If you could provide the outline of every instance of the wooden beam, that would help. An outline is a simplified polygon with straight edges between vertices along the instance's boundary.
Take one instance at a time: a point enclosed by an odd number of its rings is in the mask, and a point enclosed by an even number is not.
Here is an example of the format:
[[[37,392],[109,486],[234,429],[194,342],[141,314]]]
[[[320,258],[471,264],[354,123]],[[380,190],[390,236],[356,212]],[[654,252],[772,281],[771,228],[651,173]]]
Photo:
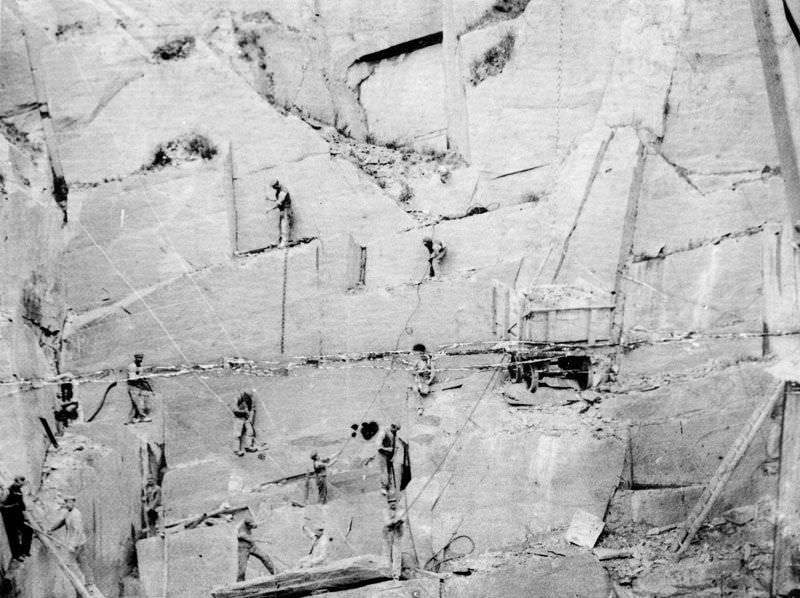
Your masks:
[[[456,16],[455,6],[458,0],[441,0],[443,36],[442,43],[445,92],[444,108],[447,119],[447,142],[448,148],[460,154],[468,164],[471,160],[468,107],[463,73],[460,42],[459,22]]]
[[[777,521],[774,546],[773,573],[773,596],[784,596],[800,590],[800,385],[788,383],[784,402],[777,505]]]
[[[289,598],[303,596],[320,591],[343,590],[391,579],[391,574],[387,566],[386,559],[371,555],[366,555],[338,561],[325,566],[285,572],[272,576],[220,586],[212,590],[212,597],[217,598]]]
[[[787,78],[783,72],[787,65],[782,65],[777,46],[775,28],[773,20],[777,18],[784,19],[782,12],[779,16],[771,13],[769,0],[749,0],[753,19],[772,121],[785,189],[786,212],[795,233],[796,241],[800,216],[800,172],[795,141],[793,137],[791,112],[787,99]]]
[[[231,514],[250,508],[246,505],[241,506],[229,507],[220,508],[197,516],[194,516],[171,522],[165,524],[164,527],[166,529],[179,526],[184,526],[184,527],[199,523],[209,518],[226,514]]]
[[[54,545],[53,540],[36,524],[30,526],[42,544],[48,550],[58,566],[66,576],[80,598],[104,598],[99,590],[93,585],[92,590],[88,589],[72,569],[68,565],[57,549]]]
[[[783,399],[784,394],[785,382],[781,381],[774,390],[753,412],[723,460],[721,461],[715,474],[692,509],[672,545],[672,549],[679,557],[686,550],[716,501],[719,497],[740,461],[750,446],[763,422],[768,418],[776,404]]]

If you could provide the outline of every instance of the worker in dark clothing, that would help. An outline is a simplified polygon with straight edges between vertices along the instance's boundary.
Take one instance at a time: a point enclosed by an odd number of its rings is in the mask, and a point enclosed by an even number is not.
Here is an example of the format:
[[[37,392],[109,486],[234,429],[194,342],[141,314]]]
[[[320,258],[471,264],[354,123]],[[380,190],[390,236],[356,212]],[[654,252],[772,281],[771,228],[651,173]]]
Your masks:
[[[435,241],[429,237],[425,237],[423,240],[423,244],[428,251],[429,255],[428,259],[429,265],[428,277],[438,279],[440,275],[440,265],[447,253],[447,248],[441,241],[437,240]]]
[[[318,453],[315,451],[311,456],[314,476],[318,490],[319,504],[326,504],[328,495],[327,480],[327,467],[335,463],[337,459],[335,457],[323,458],[319,457]]]
[[[398,496],[394,491],[390,491],[387,497],[387,509],[383,529],[383,536],[386,554],[390,571],[394,580],[399,580],[401,575],[402,560],[401,555],[401,543],[404,530],[404,517],[398,513]]]
[[[143,354],[139,353],[134,355],[134,362],[128,366],[127,379],[127,385],[129,397],[131,401],[131,408],[128,419],[127,424],[153,421],[149,416],[152,405],[151,405],[154,392],[148,380],[144,375],[144,369],[142,368]]]
[[[54,406],[54,416],[56,423],[56,434],[59,436],[63,435],[64,429],[70,425],[70,423],[77,421],[79,417],[79,405],[78,401],[73,399],[73,384],[69,382],[60,383],[59,391],[56,397],[56,402]]]
[[[158,530],[159,510],[161,506],[162,494],[160,486],[156,484],[155,478],[149,476],[144,489],[142,499],[148,530],[148,535],[153,536],[157,534]]]
[[[7,535],[12,558],[21,561],[30,554],[32,535],[32,530],[27,524],[27,515],[23,489],[27,482],[25,476],[16,476],[13,482],[8,488],[7,493],[0,507],[3,522]]]
[[[383,493],[388,495],[390,491],[394,490],[397,486],[394,468],[394,457],[396,452],[397,442],[397,432],[401,429],[399,425],[393,423],[379,435],[378,453],[381,455],[383,464],[383,473],[381,485]]]
[[[238,532],[238,564],[237,581],[244,581],[245,579],[249,557],[253,556],[259,560],[269,572],[270,574],[275,575],[277,571],[270,557],[257,546],[251,532],[257,525],[255,521],[248,517],[239,525]]]
[[[255,406],[252,395],[247,392],[242,392],[238,398],[236,408],[233,413],[235,417],[234,428],[234,437],[236,444],[234,448],[234,453],[238,456],[243,456],[245,452],[256,452],[258,449],[254,447],[255,439],[255,430],[254,426],[255,416]]]
[[[274,201],[275,205],[269,208],[268,212],[274,209],[279,210],[279,247],[286,247],[290,240],[293,215],[291,197],[286,187],[281,184],[279,180],[275,179],[270,183],[270,187],[274,190],[275,196],[274,200],[267,197],[267,201]]]

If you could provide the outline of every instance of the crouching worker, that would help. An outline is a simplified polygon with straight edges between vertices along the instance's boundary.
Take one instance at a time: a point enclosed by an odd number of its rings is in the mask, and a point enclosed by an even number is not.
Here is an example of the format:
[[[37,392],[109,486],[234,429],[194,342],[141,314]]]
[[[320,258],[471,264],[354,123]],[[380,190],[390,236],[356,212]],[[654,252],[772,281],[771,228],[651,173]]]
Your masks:
[[[259,560],[271,575],[275,575],[277,571],[270,557],[257,546],[257,542],[252,535],[252,531],[258,525],[249,517],[242,521],[238,529],[238,564],[237,581],[244,581],[246,576],[247,566],[250,556],[252,556]]]
[[[326,533],[323,525],[311,525],[313,526],[304,525],[302,528],[303,533],[313,541],[308,554],[297,563],[299,569],[318,567],[327,563],[329,546],[333,539]]]
[[[57,393],[56,400],[54,407],[54,418],[56,422],[56,435],[61,436],[66,428],[72,423],[75,423],[79,418],[79,405],[78,401],[73,399],[73,384],[70,382],[65,382],[60,384],[59,392]]]
[[[255,407],[252,395],[247,392],[242,392],[237,401],[236,408],[233,413],[235,417],[234,428],[234,438],[235,442],[234,453],[238,456],[243,456],[245,452],[256,452],[255,443],[255,430],[254,426],[255,416]]]
[[[435,374],[432,362],[432,357],[426,350],[425,344],[414,344],[413,351],[418,354],[414,365],[415,386],[418,393],[422,398],[431,393],[431,386],[434,382]]]
[[[147,526],[148,536],[155,536],[158,532],[159,512],[161,508],[162,492],[154,477],[149,476],[143,491],[142,500]]]

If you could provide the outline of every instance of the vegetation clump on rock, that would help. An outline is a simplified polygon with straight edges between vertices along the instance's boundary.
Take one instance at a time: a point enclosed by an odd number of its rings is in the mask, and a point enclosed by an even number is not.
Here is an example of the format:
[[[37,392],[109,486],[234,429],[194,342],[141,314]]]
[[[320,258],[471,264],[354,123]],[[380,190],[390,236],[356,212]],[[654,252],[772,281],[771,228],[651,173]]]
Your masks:
[[[168,142],[159,144],[156,148],[151,162],[142,168],[146,171],[157,170],[168,166],[199,159],[210,160],[218,153],[217,147],[204,135],[196,133],[191,133],[176,138]]]
[[[472,64],[470,70],[470,82],[474,87],[489,77],[498,75],[503,71],[512,54],[516,38],[514,33],[509,31],[497,44],[486,50],[482,57],[475,60]]]
[[[465,32],[476,30],[496,22],[515,19],[523,13],[531,0],[496,0],[493,5],[478,19],[467,27]]]
[[[161,45],[154,49],[152,55],[156,60],[163,61],[183,59],[189,56],[195,48],[195,36],[187,35],[175,39]]]

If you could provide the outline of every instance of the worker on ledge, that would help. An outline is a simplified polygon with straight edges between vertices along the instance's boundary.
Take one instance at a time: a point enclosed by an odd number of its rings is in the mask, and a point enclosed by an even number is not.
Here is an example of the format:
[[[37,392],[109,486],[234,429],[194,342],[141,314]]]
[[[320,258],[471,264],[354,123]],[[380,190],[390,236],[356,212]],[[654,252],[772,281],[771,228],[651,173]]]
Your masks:
[[[325,527],[320,524],[315,525],[303,525],[302,528],[303,533],[312,540],[312,544],[307,555],[299,561],[297,567],[301,569],[322,566],[327,562],[329,546],[333,540],[325,531]]]
[[[22,562],[26,556],[30,556],[30,552],[32,537],[32,529],[26,524],[27,520],[26,507],[23,489],[27,482],[25,476],[16,476],[13,482],[9,487],[0,507],[3,524],[5,528],[12,559]]]
[[[162,497],[161,487],[156,482],[154,476],[149,476],[143,491],[142,499],[147,526],[148,536],[155,536],[158,532],[159,511],[161,507]]]
[[[265,199],[269,202],[275,201],[275,205],[269,208],[267,213],[274,209],[279,209],[279,247],[284,248],[290,243],[291,230],[293,215],[291,197],[286,187],[282,185],[277,178],[270,182],[270,187],[274,190],[275,196],[274,200],[267,196]]]
[[[270,574],[275,575],[277,571],[270,557],[265,553],[256,545],[257,541],[252,537],[252,530],[257,527],[257,524],[252,518],[248,517],[241,522],[238,528],[237,536],[238,542],[238,560],[237,581],[244,581],[245,579],[249,557],[252,556],[260,561]]]
[[[76,422],[79,418],[79,405],[78,401],[73,399],[73,386],[72,382],[62,382],[56,395],[56,401],[54,407],[54,417],[56,424],[56,436],[62,436],[65,429],[69,426],[71,422]]]
[[[236,408],[233,412],[235,417],[234,428],[234,437],[236,444],[234,448],[234,453],[238,456],[243,456],[245,452],[257,452],[258,449],[254,446],[255,442],[255,430],[254,426],[255,418],[255,406],[252,395],[247,392],[242,392],[238,398]]]
[[[402,562],[401,553],[401,542],[404,530],[404,517],[398,514],[398,494],[391,490],[387,496],[387,510],[383,528],[383,536],[386,555],[388,559],[388,563],[394,580],[399,580],[401,575]]]
[[[392,423],[390,426],[378,434],[378,453],[381,457],[383,467],[381,485],[381,490],[384,495],[387,495],[397,487],[394,465],[394,457],[396,453],[397,443],[397,432],[401,429],[399,425]]]
[[[422,242],[428,251],[429,255],[428,260],[429,267],[428,276],[433,279],[438,279],[441,273],[440,270],[441,263],[447,253],[447,249],[443,242],[439,240],[434,241],[431,237],[424,237]]]
[[[66,512],[62,518],[48,530],[52,533],[62,527],[65,527],[65,535],[62,544],[66,546],[80,573],[83,577],[88,590],[94,585],[93,574],[88,561],[88,539],[84,527],[82,513],[75,507],[76,501],[75,496],[68,496],[64,499]]]
[[[142,368],[143,356],[142,352],[134,355],[134,362],[128,366],[127,377],[127,386],[129,397],[131,401],[131,408],[126,424],[132,424],[152,421],[149,415],[151,411],[154,392],[148,380],[144,375],[144,369]]]
[[[327,476],[327,467],[338,461],[336,457],[321,458],[316,450],[311,455],[313,471],[318,491],[318,502],[326,505],[328,497]]]
[[[417,343],[413,347],[413,351],[418,355],[414,365],[415,387],[420,397],[424,397],[431,393],[431,385],[434,383],[435,373],[432,362],[432,356],[428,353],[424,344]]]

